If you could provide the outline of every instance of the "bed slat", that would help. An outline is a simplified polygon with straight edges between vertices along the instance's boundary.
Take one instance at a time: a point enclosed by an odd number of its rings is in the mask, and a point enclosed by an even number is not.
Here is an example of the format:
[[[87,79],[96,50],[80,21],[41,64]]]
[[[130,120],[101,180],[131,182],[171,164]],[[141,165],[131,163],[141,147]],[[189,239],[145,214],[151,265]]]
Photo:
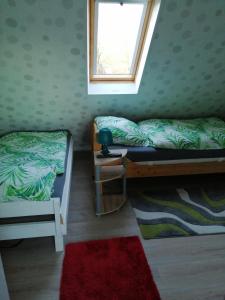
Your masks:
[[[0,228],[0,240],[18,239],[25,238],[36,237],[53,236],[55,233],[55,222],[53,221],[48,221],[44,222],[40,222],[20,223],[15,224],[1,225]]]
[[[21,217],[29,216],[42,215],[54,214],[53,199],[53,198],[50,199],[52,200],[39,202],[35,201],[25,201],[9,202],[1,203],[0,206],[0,218]]]

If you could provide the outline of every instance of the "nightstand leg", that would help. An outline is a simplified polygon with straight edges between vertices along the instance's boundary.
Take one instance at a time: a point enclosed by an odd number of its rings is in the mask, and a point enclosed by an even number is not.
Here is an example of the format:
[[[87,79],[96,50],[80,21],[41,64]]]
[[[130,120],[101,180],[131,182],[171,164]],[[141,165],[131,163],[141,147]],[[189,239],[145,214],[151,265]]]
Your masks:
[[[125,198],[127,193],[126,188],[126,175],[124,175],[122,179],[123,183],[123,195]]]
[[[127,193],[126,178],[126,163],[124,159],[123,160],[123,164],[125,171],[125,172],[122,179],[123,183],[123,194],[125,200]]]
[[[96,189],[96,215],[99,215],[101,211],[101,191],[100,174],[100,168],[101,167],[97,166],[95,168],[95,179],[96,183],[95,181]]]

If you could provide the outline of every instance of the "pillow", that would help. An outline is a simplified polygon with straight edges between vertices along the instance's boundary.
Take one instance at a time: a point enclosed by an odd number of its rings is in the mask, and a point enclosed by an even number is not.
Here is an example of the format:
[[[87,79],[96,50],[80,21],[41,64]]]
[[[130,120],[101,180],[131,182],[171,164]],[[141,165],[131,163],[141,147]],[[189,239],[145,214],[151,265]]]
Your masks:
[[[194,119],[185,120],[165,119],[151,119],[143,121],[138,123],[140,130],[152,140],[153,147],[157,148],[172,149],[182,149],[197,150],[220,149],[225,148],[225,123],[221,119],[215,118],[198,118]]]
[[[113,138],[113,144],[118,144],[132,146],[146,146],[149,144],[147,136],[143,134],[139,127],[136,123],[129,120],[125,118],[120,117],[108,116],[99,116],[95,118],[95,121],[98,131],[103,128],[107,128],[111,130]]]
[[[218,149],[225,149],[225,123],[222,119],[216,118],[207,118],[206,121],[203,126],[204,127],[204,131],[207,133],[211,140],[215,145],[215,148]]]

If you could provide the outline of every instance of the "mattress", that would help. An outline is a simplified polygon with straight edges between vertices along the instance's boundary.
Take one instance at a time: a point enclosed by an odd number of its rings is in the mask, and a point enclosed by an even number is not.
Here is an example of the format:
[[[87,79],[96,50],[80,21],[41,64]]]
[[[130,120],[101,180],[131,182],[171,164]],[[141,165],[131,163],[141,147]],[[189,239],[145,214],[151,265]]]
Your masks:
[[[155,161],[180,160],[187,159],[208,159],[225,158],[225,149],[205,150],[188,150],[178,149],[180,150],[174,149],[161,149],[150,147],[135,147],[120,145],[113,145],[109,147],[111,148],[109,149],[127,149],[127,153],[126,157],[130,160],[134,162]]]
[[[67,139],[67,144],[66,155],[64,165],[64,170],[65,170],[63,174],[61,174],[57,175],[55,181],[54,180],[53,192],[51,197],[59,197],[61,201],[66,177],[67,167],[68,155],[69,151],[69,147],[72,136],[70,132],[68,130]]]

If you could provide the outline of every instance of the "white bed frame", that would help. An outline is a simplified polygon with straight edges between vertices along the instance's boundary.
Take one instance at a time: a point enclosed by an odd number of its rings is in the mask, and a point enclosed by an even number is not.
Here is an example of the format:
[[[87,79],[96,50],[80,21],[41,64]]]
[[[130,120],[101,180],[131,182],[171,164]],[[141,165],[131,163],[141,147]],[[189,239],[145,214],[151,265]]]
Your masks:
[[[47,201],[31,201],[23,200],[16,202],[6,202],[0,203],[0,219],[8,218],[53,215],[55,219],[51,221],[29,222],[21,222],[9,224],[0,224],[0,240],[20,239],[38,237],[53,236],[54,238],[56,251],[63,251],[64,249],[63,235],[67,235],[67,221],[69,201],[72,170],[73,154],[73,140],[71,136],[69,147],[65,182],[61,201],[60,203],[60,198],[51,198]]]

